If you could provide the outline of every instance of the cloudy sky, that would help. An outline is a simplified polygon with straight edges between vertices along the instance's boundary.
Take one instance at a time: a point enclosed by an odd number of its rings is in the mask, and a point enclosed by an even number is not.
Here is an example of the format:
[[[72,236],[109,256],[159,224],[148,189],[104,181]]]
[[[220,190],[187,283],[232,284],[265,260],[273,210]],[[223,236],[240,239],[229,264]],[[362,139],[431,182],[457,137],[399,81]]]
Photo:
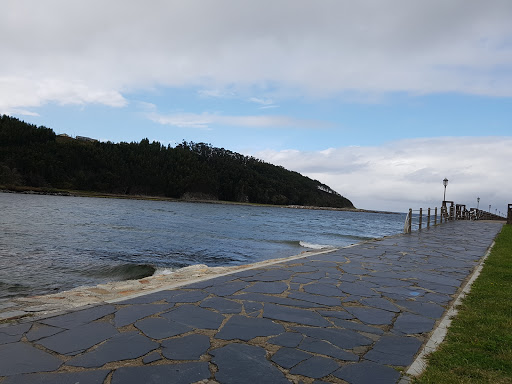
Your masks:
[[[480,207],[505,212],[507,203],[512,203],[512,1],[508,0],[391,0],[385,1],[355,0],[255,0],[120,1],[78,0],[3,0],[0,15],[0,113],[12,115],[31,123],[53,128],[56,132],[114,141],[140,141],[143,137],[173,145],[183,140],[209,143],[278,164],[324,182],[362,208],[399,211],[439,205],[443,195],[442,179],[448,177],[447,199],[474,206],[480,196]]]

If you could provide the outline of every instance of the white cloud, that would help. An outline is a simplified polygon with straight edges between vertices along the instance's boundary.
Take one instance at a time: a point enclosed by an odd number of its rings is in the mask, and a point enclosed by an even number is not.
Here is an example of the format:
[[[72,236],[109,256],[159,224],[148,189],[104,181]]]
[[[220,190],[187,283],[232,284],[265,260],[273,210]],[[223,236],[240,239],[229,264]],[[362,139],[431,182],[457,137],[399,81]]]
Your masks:
[[[415,139],[392,142],[380,147],[354,147],[336,148],[315,152],[303,152],[295,150],[277,151],[270,150],[250,154],[269,162],[281,165],[323,182],[350,199],[359,208],[405,211],[410,208],[416,209],[439,206],[444,195],[442,181],[446,176],[449,180],[446,198],[472,207],[476,205],[476,198],[481,197],[480,207],[484,208],[490,204],[505,213],[507,203],[512,203],[512,179],[510,175],[510,164],[512,164],[512,137],[454,138],[447,138]]]
[[[509,0],[433,0],[420,2],[407,0],[373,1],[305,0],[241,2],[232,0],[202,1],[121,1],[3,0],[0,16],[0,41],[3,59],[0,63],[3,85],[0,89],[0,109],[25,109],[48,103],[99,103],[114,106],[124,106],[127,92],[159,86],[179,87],[192,86],[207,89],[261,89],[267,96],[269,89],[281,96],[322,96],[336,94],[354,95],[363,99],[368,95],[399,91],[415,93],[451,92],[512,97],[512,24],[510,20],[512,4]]]
[[[329,123],[320,121],[297,119],[288,116],[268,115],[246,115],[234,116],[210,113],[203,113],[199,114],[191,113],[176,113],[164,115],[155,112],[151,112],[146,115],[149,119],[160,124],[174,126],[184,128],[199,128],[208,129],[215,125],[243,127],[264,128],[302,128],[313,129],[327,127]]]

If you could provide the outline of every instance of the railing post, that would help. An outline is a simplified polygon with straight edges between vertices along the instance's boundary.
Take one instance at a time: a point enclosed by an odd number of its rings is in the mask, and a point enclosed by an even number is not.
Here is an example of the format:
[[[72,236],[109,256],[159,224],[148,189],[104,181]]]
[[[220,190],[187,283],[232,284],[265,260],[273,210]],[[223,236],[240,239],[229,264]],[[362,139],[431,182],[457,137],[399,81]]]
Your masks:
[[[409,218],[408,229],[408,233],[411,233],[412,227],[412,209],[409,209]]]
[[[431,211],[431,208],[428,208],[427,215],[427,228],[431,227],[430,226],[430,219],[431,213],[430,215]]]
[[[419,211],[419,230],[421,230],[422,226],[422,208],[420,208]]]
[[[437,207],[435,207],[434,212],[434,225],[437,225]]]

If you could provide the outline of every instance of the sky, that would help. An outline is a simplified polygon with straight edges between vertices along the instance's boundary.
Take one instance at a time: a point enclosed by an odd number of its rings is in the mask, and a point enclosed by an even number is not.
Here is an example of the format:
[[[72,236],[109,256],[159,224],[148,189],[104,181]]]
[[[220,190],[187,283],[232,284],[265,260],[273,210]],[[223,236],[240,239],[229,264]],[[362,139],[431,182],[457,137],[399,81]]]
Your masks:
[[[63,133],[114,142],[152,140],[173,146],[183,141],[204,142],[280,165],[325,183],[354,203],[357,208],[398,211],[439,206],[444,196],[443,178],[449,178],[445,199],[475,207],[484,209],[504,213],[512,198],[512,0],[387,0],[308,0],[210,0],[165,1],[111,0],[2,0],[0,19],[0,112]]]

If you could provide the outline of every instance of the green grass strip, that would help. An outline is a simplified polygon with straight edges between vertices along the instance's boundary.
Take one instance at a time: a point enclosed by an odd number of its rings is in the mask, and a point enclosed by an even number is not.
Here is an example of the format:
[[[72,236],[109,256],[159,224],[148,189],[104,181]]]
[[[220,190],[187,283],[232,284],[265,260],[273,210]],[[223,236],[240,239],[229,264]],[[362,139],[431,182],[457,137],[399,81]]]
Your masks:
[[[489,256],[486,261],[480,275],[474,283],[469,294],[463,301],[458,314],[453,321],[449,329],[445,340],[437,351],[429,356],[427,369],[420,377],[413,380],[415,384],[488,383],[512,383],[512,225],[505,225],[497,238]]]

